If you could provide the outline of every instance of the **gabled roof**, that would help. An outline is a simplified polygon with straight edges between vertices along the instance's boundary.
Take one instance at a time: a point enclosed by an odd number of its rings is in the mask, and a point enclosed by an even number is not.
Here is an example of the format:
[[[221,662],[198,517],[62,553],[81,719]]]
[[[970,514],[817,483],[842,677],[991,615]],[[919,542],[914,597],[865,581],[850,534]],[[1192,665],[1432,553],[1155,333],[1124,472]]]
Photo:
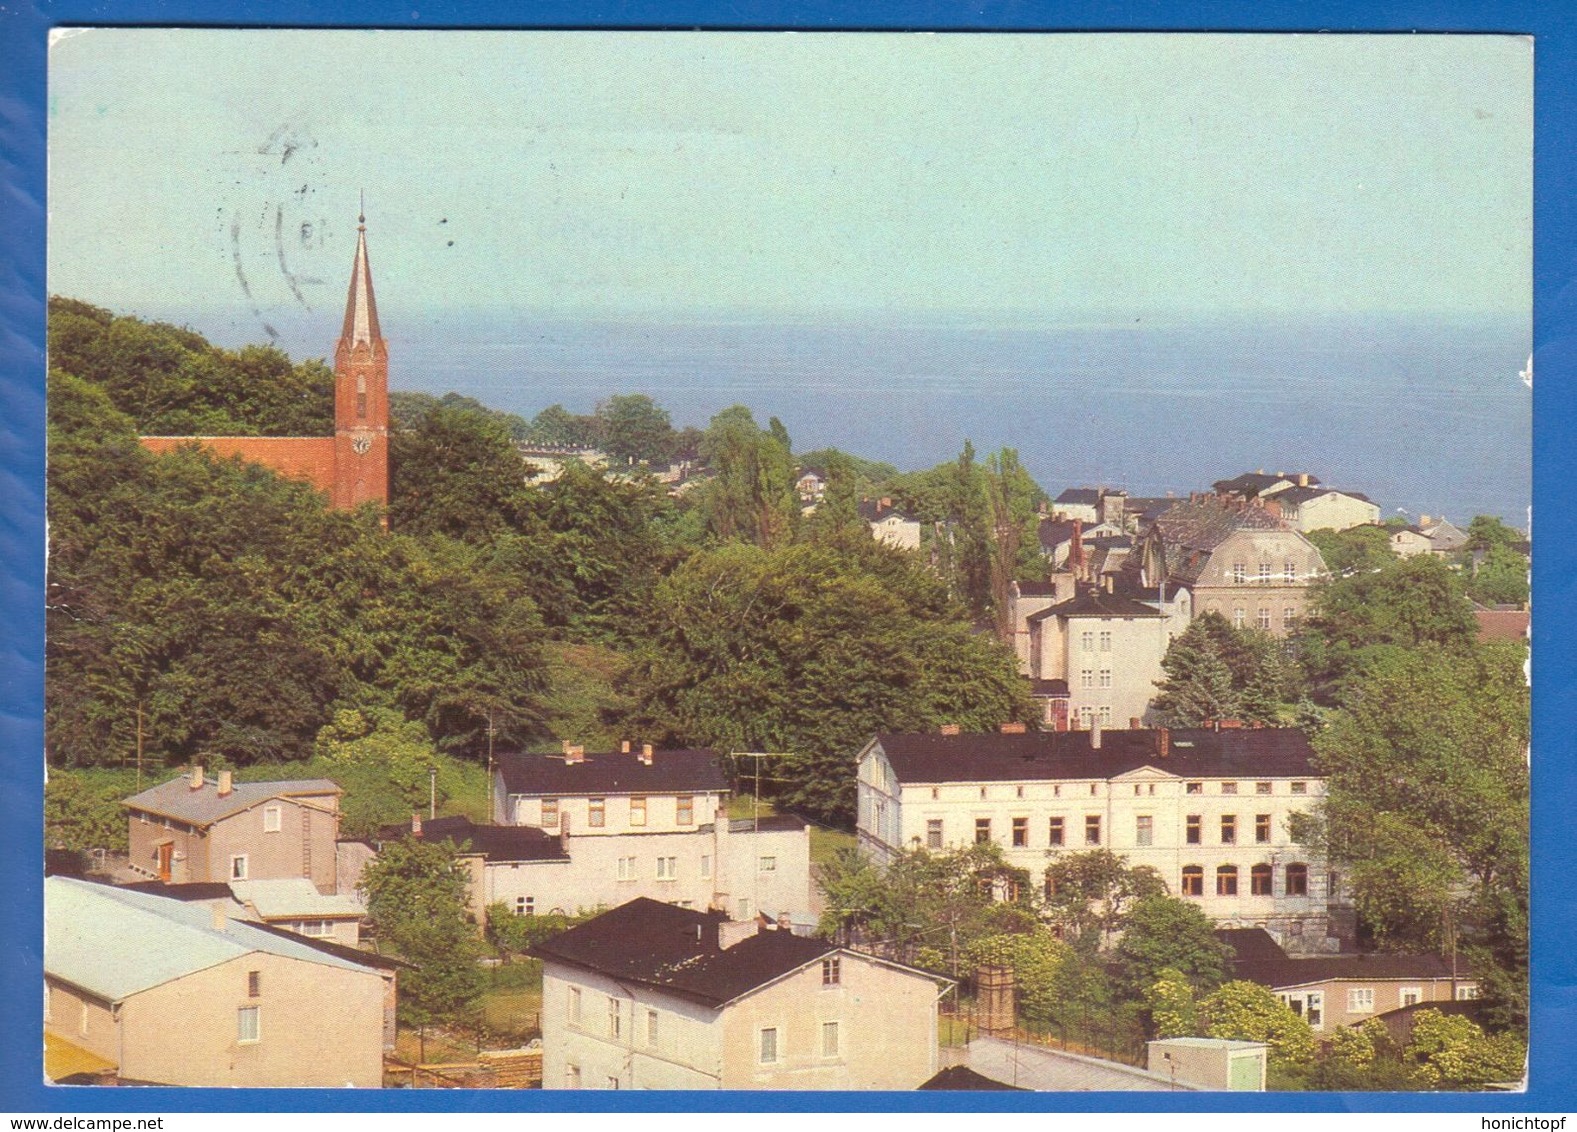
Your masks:
[[[469,853],[496,862],[554,861],[567,862],[570,858],[563,848],[560,838],[535,827],[503,825],[480,825],[463,816],[447,816],[422,821],[422,839],[432,841],[451,841],[458,847],[469,845]],[[409,823],[381,828],[378,835],[380,842],[397,841],[413,835]]]
[[[244,920],[226,919],[222,928],[215,928],[210,907],[63,877],[45,879],[45,972],[108,1002],[118,1002],[136,993],[253,953],[265,953],[352,971],[369,969],[367,965],[324,953]]]
[[[365,910],[353,897],[346,895],[324,895],[308,878],[283,878],[277,879],[230,882],[230,889],[238,901],[253,908],[263,919],[359,917]]]
[[[860,517],[868,523],[883,521],[889,519],[896,519],[906,522],[919,522],[917,518],[890,504],[883,506],[882,500],[871,500],[867,499],[860,502],[857,507],[857,511]]]
[[[566,764],[564,756],[505,753],[496,760],[508,794],[552,796],[576,796],[624,794],[698,793],[726,791],[731,787],[716,751],[710,748],[655,751],[649,765],[642,762],[636,753],[587,753],[582,762]]]
[[[718,929],[728,918],[720,912],[699,912],[640,897],[535,946],[530,953],[539,959],[564,963],[626,982],[641,984],[715,1009],[840,949],[824,940],[797,936],[789,931],[766,928],[724,950],[719,944]]]
[[[1054,501],[1055,503],[1093,506],[1099,503],[1100,495],[1100,490],[1091,488],[1071,488],[1065,490],[1058,495]]]
[[[1232,948],[1238,962],[1259,962],[1284,960],[1288,958],[1285,951],[1264,928],[1238,928],[1234,929],[1218,929],[1214,933],[1219,940]]]
[[[1180,778],[1316,778],[1312,749],[1302,732],[1291,728],[1232,728],[1219,731],[1204,729],[1173,729],[1166,733],[1166,755],[1162,756],[1161,730],[1103,730],[1100,749],[1093,748],[1091,731],[964,734],[881,734],[874,739],[902,784],[998,781],[1050,781],[1108,779],[1148,766]]]
[[[326,779],[283,780],[268,782],[235,782],[229,795],[220,796],[217,779],[204,778],[202,788],[191,790],[188,777],[183,775],[124,800],[121,805],[133,810],[175,819],[199,827],[204,827],[273,799],[332,795],[337,796],[343,793],[338,784]]]
[[[1279,493],[1274,497],[1278,500],[1299,505],[1319,497],[1329,495],[1341,496],[1372,504],[1372,500],[1362,493],[1315,486],[1305,487],[1296,486]]]
[[[1055,617],[1149,618],[1162,616],[1156,607],[1123,594],[1106,592],[1097,588],[1080,587],[1080,591],[1071,599],[1032,614],[1026,619],[1031,622],[1039,622]]]
[[[1415,955],[1382,953],[1304,958],[1290,958],[1264,929],[1218,929],[1214,935],[1233,950],[1233,971],[1236,978],[1259,983],[1274,989],[1335,980],[1387,980],[1452,978],[1450,961],[1436,955]],[[1465,964],[1458,962],[1457,974],[1459,978],[1471,977]]]
[[[944,1069],[919,1086],[917,1090],[948,1091],[1030,1091],[1017,1086],[1008,1084],[986,1076],[963,1065],[956,1065]]]
[[[1276,474],[1271,475],[1260,472],[1243,474],[1231,479],[1213,482],[1212,489],[1219,494],[1233,494],[1250,498],[1259,496],[1267,489],[1279,483],[1289,483],[1297,487],[1297,475]],[[1317,486],[1321,483],[1318,478],[1311,475],[1307,477],[1307,486]]]

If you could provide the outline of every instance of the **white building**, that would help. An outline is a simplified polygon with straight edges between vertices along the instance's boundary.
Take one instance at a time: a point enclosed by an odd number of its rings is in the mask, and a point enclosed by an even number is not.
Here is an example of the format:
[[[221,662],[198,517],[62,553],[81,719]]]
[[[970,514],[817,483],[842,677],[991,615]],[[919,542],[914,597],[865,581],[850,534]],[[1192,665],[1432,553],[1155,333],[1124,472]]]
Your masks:
[[[950,981],[769,925],[638,899],[560,934],[532,949],[544,963],[542,1018],[545,1089],[914,1089],[937,1072],[937,1000]]]
[[[1322,487],[1292,487],[1274,494],[1270,498],[1283,519],[1294,529],[1302,533],[1325,529],[1340,531],[1363,525],[1379,524],[1380,508],[1365,496],[1355,492],[1344,492]]]
[[[867,523],[875,539],[900,549],[919,550],[921,525],[918,519],[895,507],[890,497],[877,500],[864,500],[858,506],[858,514]]]
[[[1314,770],[1308,740],[1294,728],[1089,731],[955,735],[922,734],[878,735],[860,752],[857,771],[858,839],[864,853],[884,864],[906,849],[942,850],[988,841],[1001,845],[1008,862],[1040,878],[1049,862],[1062,853],[1104,848],[1158,872],[1174,895],[1193,902],[1222,927],[1266,927],[1290,952],[1334,950],[1350,928],[1338,881],[1314,852],[1292,840],[1288,820],[1323,797],[1326,784]]]

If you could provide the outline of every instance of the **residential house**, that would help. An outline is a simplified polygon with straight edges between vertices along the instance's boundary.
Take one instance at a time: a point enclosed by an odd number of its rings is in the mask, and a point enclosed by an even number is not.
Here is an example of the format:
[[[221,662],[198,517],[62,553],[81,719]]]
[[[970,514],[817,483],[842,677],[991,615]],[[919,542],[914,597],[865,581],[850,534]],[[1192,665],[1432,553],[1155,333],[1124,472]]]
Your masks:
[[[151,788],[121,802],[129,813],[130,869],[149,878],[175,883],[268,880],[306,877],[324,894],[336,892],[336,846],[341,788],[326,779],[236,783],[229,771],[220,771],[216,778],[207,778],[196,764],[185,775]]]
[[[245,916],[307,937],[330,940],[353,948],[360,944],[360,923],[366,914],[365,908],[353,893],[327,894],[320,892],[311,881],[300,877],[269,880],[233,881],[229,886],[234,898],[246,909]]]
[[[1344,492],[1329,488],[1296,486],[1276,493],[1267,504],[1268,509],[1278,514],[1294,529],[1303,533],[1325,529],[1340,531],[1360,526],[1379,524],[1380,508],[1365,495],[1355,492]]]
[[[733,922],[721,913],[684,909],[641,897],[552,938],[531,951],[544,964],[542,1019],[545,1089],[914,1089],[937,1073],[938,1054],[937,999],[951,983],[944,979],[751,919]]]
[[[1307,473],[1284,473],[1279,471],[1272,476],[1261,469],[1251,473],[1246,473],[1227,480],[1217,481],[1212,484],[1212,489],[1218,497],[1248,503],[1272,497],[1295,487],[1318,488],[1321,480]]]
[[[788,816],[730,820],[726,809],[731,785],[715,750],[657,750],[645,743],[637,750],[587,754],[579,744],[566,744],[562,755],[503,754],[496,760],[494,828],[428,825],[429,834],[471,839],[475,851],[476,899],[482,906],[501,901],[521,915],[557,910],[569,912],[621,904],[639,895],[696,908],[725,907],[742,920],[760,911],[802,917],[810,910],[809,828],[802,820]]]
[[[1083,519],[1062,519],[1042,518],[1038,524],[1038,536],[1042,551],[1052,569],[1067,567],[1077,571],[1086,564],[1090,547],[1096,540],[1122,537],[1124,532],[1121,524],[1113,522],[1086,523]]]
[[[1433,545],[1430,539],[1414,524],[1391,529],[1390,540],[1390,547],[1393,553],[1404,558],[1431,553]]]
[[[989,841],[1000,846],[1008,863],[1039,877],[1056,854],[1102,848],[1157,870],[1173,894],[1196,905],[1221,926],[1264,926],[1293,951],[1331,951],[1352,930],[1350,908],[1336,877],[1314,850],[1293,840],[1290,818],[1313,807],[1326,791],[1306,737],[1296,729],[1259,728],[1108,730],[1097,726],[1090,730],[1029,733],[876,735],[857,755],[857,832],[861,851],[883,865],[907,849],[945,850]]]
[[[1318,1032],[1355,1024],[1392,1011],[1432,1003],[1445,1003],[1477,999],[1480,986],[1464,965],[1436,955],[1364,954],[1294,958],[1265,931],[1250,928],[1217,932],[1234,952],[1233,977],[1267,986]]]
[[[1463,552],[1467,543],[1467,533],[1442,517],[1435,517],[1428,515],[1420,515],[1418,529],[1430,542],[1430,553],[1443,558],[1450,558]]]
[[[384,1046],[386,974],[370,964],[328,952],[309,941],[225,916],[222,910],[64,877],[45,879],[45,1031],[48,1042],[67,1045],[95,1059],[117,1079],[136,1083],[220,1087],[380,1087]]]
[[[1124,565],[1131,590],[1158,592],[1162,601],[1184,588],[1191,594],[1192,616],[1215,612],[1236,626],[1257,628],[1278,637],[1293,633],[1304,614],[1309,587],[1327,572],[1318,548],[1262,505],[1198,495],[1177,503],[1159,515]]]
[[[857,509],[859,515],[871,529],[874,538],[899,549],[919,550],[921,525],[918,519],[895,507],[891,499],[884,497],[877,500],[862,500]]]
[[[796,491],[802,503],[812,505],[820,502],[824,497],[827,485],[826,476],[822,469],[811,467],[802,469],[796,483]]]

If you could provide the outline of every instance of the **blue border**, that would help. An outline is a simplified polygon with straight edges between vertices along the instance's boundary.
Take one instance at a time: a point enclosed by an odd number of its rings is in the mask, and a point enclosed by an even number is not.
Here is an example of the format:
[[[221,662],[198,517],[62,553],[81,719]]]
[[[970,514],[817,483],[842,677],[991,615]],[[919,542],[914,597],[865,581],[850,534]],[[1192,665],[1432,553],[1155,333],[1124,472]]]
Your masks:
[[[1571,265],[1577,261],[1577,18],[1555,5],[1455,0],[1296,2],[1289,0],[1233,0],[1142,7],[1113,0],[1000,0],[971,4],[924,0],[897,8],[880,0],[796,3],[789,0],[551,0],[525,8],[498,2],[299,0],[268,5],[184,0],[66,1],[0,8],[0,283],[0,586],[5,612],[0,638],[0,849],[6,885],[0,931],[7,961],[0,963],[0,1111],[362,1112],[673,1111],[1364,1111],[1522,1113],[1577,1110],[1577,906],[1568,879],[1577,873],[1577,846],[1566,817],[1577,790],[1560,707],[1577,701],[1577,636],[1567,615],[1577,591],[1577,537],[1560,508],[1571,496],[1574,445],[1567,432],[1577,428],[1577,290]],[[1530,1090],[1524,1095],[1226,1094],[878,1094],[399,1092],[125,1089],[62,1090],[43,1087],[39,1024],[41,986],[42,728],[46,44],[50,27],[70,24],[136,26],[755,28],[826,29],[1344,31],[1516,32],[1536,36],[1535,305],[1534,502],[1541,521],[1535,570],[1533,1026]]]

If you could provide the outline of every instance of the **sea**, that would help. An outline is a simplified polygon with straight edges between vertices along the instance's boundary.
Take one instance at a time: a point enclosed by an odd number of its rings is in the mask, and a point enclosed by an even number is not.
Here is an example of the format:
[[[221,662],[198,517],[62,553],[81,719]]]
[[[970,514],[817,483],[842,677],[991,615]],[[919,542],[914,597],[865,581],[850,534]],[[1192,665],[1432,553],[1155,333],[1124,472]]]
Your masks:
[[[654,318],[586,320],[526,311],[406,312],[379,311],[390,349],[390,387],[441,395],[452,390],[528,419],[552,403],[583,414],[614,393],[646,393],[668,410],[676,426],[704,425],[721,408],[745,404],[763,426],[779,417],[800,452],[832,447],[911,471],[954,459],[968,440],[980,458],[1007,447],[1052,497],[1067,487],[1106,486],[1138,495],[1186,494],[1247,471],[1309,472],[1327,485],[1368,495],[1389,516],[1443,515],[1461,524],[1484,513],[1526,530],[1531,499],[1531,389],[1524,376],[1532,339],[1527,321],[1382,315],[1311,318],[1207,318],[1017,325],[953,316],[815,320]],[[338,318],[302,311],[268,319],[273,340],[297,359],[331,354]],[[161,315],[229,346],[271,339],[260,323],[239,323],[233,311],[206,317]]]

